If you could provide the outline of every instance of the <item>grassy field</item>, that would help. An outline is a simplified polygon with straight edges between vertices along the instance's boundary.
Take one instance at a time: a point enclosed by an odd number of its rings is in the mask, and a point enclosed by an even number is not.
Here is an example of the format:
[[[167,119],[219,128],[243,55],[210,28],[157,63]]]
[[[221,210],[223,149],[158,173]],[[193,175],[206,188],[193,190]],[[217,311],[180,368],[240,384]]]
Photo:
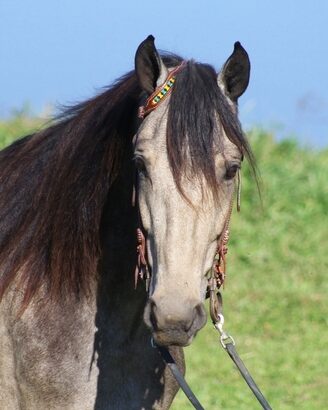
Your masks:
[[[260,130],[254,130],[249,135],[258,163],[262,179],[262,206],[254,184],[245,165],[243,172],[242,212],[233,215],[231,230],[231,240],[228,257],[228,280],[223,292],[227,330],[235,337],[240,355],[274,409],[302,409],[307,410],[328,408],[328,381],[327,282],[325,278],[328,268],[327,232],[328,192],[328,150],[318,151],[302,148],[293,140],[275,141],[274,136]],[[206,409],[256,409],[260,407],[235,369],[231,361],[218,343],[218,336],[209,323],[199,334],[191,346],[185,349],[188,381]],[[4,146],[17,136],[39,127],[41,123],[21,116],[6,122],[0,122],[0,145]],[[180,392],[174,403],[173,410],[185,410],[193,408]]]

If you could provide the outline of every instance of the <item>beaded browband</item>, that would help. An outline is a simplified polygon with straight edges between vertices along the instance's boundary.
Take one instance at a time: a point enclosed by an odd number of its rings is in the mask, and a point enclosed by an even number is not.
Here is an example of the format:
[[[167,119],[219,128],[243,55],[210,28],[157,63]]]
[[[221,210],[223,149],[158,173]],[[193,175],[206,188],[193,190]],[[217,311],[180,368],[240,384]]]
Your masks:
[[[169,72],[168,76],[165,81],[164,84],[156,88],[154,92],[150,95],[146,101],[145,105],[139,107],[138,117],[142,119],[157,107],[171,92],[174,84],[176,80],[176,74],[184,68],[187,63],[185,60],[181,64],[171,71]]]

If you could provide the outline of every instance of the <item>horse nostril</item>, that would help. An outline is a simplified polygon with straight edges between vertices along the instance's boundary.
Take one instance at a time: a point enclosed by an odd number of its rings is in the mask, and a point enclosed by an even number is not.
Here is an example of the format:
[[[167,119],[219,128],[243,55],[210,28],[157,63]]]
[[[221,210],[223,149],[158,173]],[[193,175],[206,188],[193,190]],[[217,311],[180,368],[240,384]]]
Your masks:
[[[195,317],[198,316],[204,316],[205,312],[204,304],[200,303],[194,307],[194,311]]]
[[[200,329],[205,325],[206,321],[206,311],[204,305],[201,303],[200,303],[194,307],[193,312],[193,318],[192,323],[189,329],[188,330],[196,331]]]
[[[203,327],[206,321],[206,312],[203,304],[199,303],[192,308],[182,310],[179,315],[171,313],[157,305],[154,299],[150,299],[145,312],[145,319],[146,323],[154,332],[163,331],[172,331],[170,330],[181,331],[190,334],[197,332],[202,327]]]

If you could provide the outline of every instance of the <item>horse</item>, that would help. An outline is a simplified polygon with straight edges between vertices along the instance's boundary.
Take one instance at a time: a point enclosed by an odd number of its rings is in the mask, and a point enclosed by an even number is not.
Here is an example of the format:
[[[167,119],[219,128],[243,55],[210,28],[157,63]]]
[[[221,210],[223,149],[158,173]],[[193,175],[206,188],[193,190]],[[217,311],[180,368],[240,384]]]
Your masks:
[[[47,127],[16,141],[0,153],[0,356],[0,406],[2,410],[30,409],[39,410],[169,409],[179,387],[151,342],[167,347],[183,373],[185,369],[183,350],[206,323],[205,299],[207,286],[206,272],[211,268],[219,239],[223,234],[235,189],[235,180],[245,155],[254,166],[253,154],[238,120],[238,99],[248,87],[250,71],[249,57],[239,41],[218,74],[212,66],[183,59],[177,55],[157,52],[153,36],[148,36],[138,47],[135,56],[135,68],[95,97],[66,109]]]

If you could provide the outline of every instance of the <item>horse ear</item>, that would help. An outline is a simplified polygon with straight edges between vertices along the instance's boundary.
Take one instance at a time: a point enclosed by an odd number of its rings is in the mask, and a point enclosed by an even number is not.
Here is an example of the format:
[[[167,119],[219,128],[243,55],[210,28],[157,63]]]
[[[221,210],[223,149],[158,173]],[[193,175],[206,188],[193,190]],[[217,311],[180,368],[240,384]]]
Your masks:
[[[136,52],[135,59],[135,69],[138,80],[140,85],[143,90],[150,94],[154,91],[156,87],[163,84],[168,75],[168,70],[164,64],[154,44],[154,37],[150,34],[139,46]]]
[[[239,41],[234,44],[234,50],[233,52],[224,65],[221,71],[218,76],[218,83],[219,85],[232,101],[237,102],[237,99],[243,94],[247,87],[249,82],[250,72],[250,61],[247,53],[241,45]]]

